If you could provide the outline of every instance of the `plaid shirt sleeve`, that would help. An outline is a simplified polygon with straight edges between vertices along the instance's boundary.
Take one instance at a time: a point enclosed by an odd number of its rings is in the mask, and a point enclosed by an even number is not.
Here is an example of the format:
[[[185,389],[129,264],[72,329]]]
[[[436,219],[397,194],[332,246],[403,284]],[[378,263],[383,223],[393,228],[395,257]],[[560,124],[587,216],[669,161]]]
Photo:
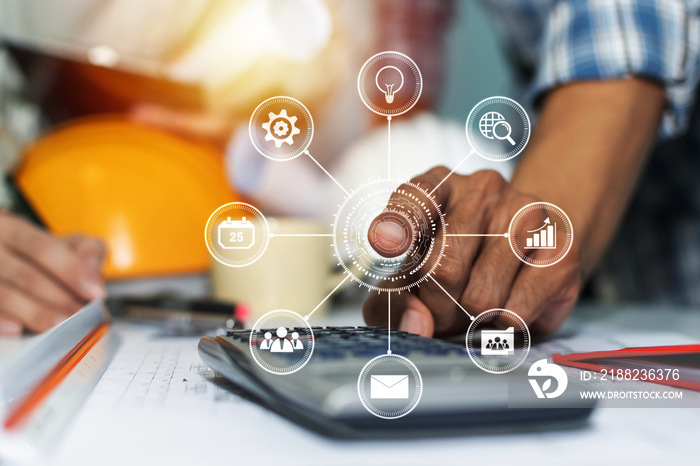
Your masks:
[[[686,129],[700,72],[700,0],[493,0],[494,6],[509,7],[509,12],[497,8],[506,15],[505,22],[517,40],[529,39],[534,47],[530,49],[535,68],[535,74],[528,95],[534,100],[555,86],[573,81],[615,79],[630,76],[642,76],[658,81],[666,87],[667,108],[663,118],[661,135],[667,137],[675,135]],[[531,23],[526,26],[522,23],[528,19]]]

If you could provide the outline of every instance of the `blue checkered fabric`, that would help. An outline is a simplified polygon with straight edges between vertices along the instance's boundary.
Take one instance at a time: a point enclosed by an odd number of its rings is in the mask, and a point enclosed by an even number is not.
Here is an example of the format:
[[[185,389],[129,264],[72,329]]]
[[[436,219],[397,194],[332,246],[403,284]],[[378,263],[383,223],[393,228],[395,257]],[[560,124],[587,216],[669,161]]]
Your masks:
[[[617,79],[628,76],[642,76],[662,83],[665,87],[668,102],[660,130],[660,139],[618,234],[592,280],[592,288],[597,296],[613,301],[634,301],[700,307],[700,144],[700,108],[695,104],[696,88],[700,71],[700,0],[483,0],[504,32],[519,68],[528,70],[529,99],[532,104],[544,93],[561,84],[581,80]]]
[[[700,0],[485,0],[485,5],[493,12],[521,64],[531,68],[533,72],[528,96],[533,100],[558,85],[580,80],[618,79],[630,75],[643,76],[665,84],[669,104],[662,123],[662,135],[666,137],[677,135],[687,128],[696,85],[700,76]]]

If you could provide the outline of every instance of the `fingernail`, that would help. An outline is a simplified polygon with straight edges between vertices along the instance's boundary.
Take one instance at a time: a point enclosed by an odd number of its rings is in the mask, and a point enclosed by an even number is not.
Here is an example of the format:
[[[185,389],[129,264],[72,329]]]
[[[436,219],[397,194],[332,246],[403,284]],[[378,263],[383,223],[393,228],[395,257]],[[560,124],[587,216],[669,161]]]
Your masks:
[[[81,284],[82,289],[86,296],[92,299],[101,299],[105,297],[106,293],[104,286],[101,282],[95,279],[88,278],[83,280]]]
[[[404,313],[398,326],[399,330],[422,335],[425,335],[426,331],[426,324],[424,316],[419,312],[412,309],[407,309]]]
[[[387,221],[379,224],[376,229],[377,238],[387,246],[390,247],[399,247],[405,240],[406,235],[404,229],[396,223],[392,221]]]
[[[396,257],[406,252],[411,246],[410,238],[407,230],[409,226],[400,224],[400,220],[380,215],[372,223],[368,232],[368,238],[373,248],[378,253],[384,257],[391,258]]]
[[[15,336],[21,334],[23,328],[21,324],[17,322],[8,320],[6,321],[0,321],[0,334],[11,336]]]

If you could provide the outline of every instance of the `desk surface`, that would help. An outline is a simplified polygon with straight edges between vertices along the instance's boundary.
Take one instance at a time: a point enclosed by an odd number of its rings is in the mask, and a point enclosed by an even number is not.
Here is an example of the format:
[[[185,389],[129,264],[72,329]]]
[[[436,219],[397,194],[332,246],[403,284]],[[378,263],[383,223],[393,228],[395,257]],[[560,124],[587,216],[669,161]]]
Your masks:
[[[539,433],[525,432],[506,435],[482,435],[406,441],[341,441],[324,438],[300,428],[227,390],[200,361],[196,349],[198,338],[153,338],[150,331],[123,324],[119,329],[125,341],[112,365],[68,430],[52,458],[51,464],[200,464],[224,461],[231,464],[352,464],[375,465],[449,464],[460,460],[472,464],[586,464],[638,459],[640,464],[666,463],[672,458],[690,465],[696,461],[697,427],[700,420],[700,409],[597,409],[588,425],[571,430]],[[558,335],[555,344],[564,346],[583,336],[590,339],[598,335],[615,336],[622,345],[677,344],[700,340],[700,312],[668,308],[598,308],[580,307]],[[361,324],[358,310],[318,318],[318,324]]]

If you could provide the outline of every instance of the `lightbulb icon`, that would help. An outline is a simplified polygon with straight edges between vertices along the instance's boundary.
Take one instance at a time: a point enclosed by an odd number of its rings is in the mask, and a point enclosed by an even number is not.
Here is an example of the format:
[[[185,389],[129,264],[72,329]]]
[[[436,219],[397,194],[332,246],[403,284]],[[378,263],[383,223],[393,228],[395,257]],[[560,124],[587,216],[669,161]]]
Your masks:
[[[388,65],[382,68],[376,73],[375,82],[377,87],[385,96],[386,103],[391,104],[394,100],[394,94],[402,88],[404,83],[404,77],[402,72],[397,67]],[[400,84],[395,88],[398,78],[400,78]],[[381,80],[383,86],[379,84]],[[380,75],[382,76],[380,80]]]
[[[392,51],[385,51],[372,56],[363,65],[358,75],[357,86],[360,97],[365,105],[374,113],[387,117],[397,116],[405,113],[414,107],[420,97],[423,87],[421,74],[415,62],[409,57],[401,53]]]

